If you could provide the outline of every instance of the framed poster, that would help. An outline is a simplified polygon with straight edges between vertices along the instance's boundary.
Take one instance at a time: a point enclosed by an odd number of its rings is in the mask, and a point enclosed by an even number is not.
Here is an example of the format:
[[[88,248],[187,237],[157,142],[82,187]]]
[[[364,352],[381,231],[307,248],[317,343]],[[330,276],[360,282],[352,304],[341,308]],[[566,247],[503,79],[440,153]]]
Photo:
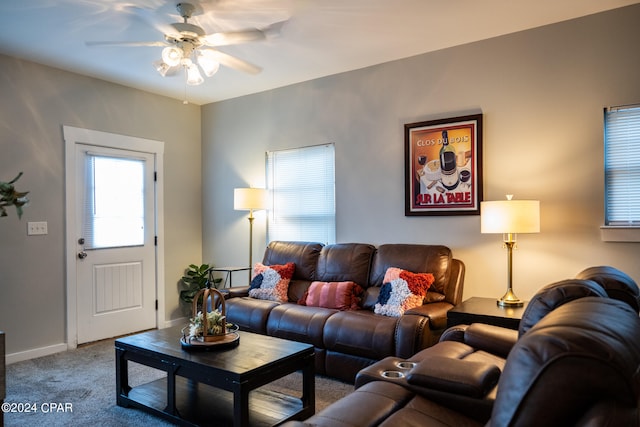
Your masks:
[[[482,198],[482,114],[405,124],[405,216],[428,215],[478,215],[480,202]]]

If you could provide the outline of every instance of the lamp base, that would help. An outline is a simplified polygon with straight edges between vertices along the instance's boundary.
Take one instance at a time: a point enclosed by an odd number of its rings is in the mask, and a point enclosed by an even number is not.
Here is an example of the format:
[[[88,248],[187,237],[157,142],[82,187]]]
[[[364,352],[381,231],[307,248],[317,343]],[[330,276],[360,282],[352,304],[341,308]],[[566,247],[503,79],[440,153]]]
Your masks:
[[[501,298],[497,300],[497,305],[501,307],[521,307],[524,305],[524,301],[520,300],[513,292],[510,288]]]

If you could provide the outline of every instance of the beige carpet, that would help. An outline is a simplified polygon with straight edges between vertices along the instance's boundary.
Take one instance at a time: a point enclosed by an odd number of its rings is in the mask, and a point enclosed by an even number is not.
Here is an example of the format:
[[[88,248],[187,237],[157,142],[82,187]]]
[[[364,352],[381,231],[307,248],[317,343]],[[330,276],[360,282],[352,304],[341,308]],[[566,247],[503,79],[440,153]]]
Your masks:
[[[161,419],[136,409],[118,407],[116,403],[115,368],[115,353],[113,340],[105,340],[70,351],[17,363],[7,366],[7,395],[5,402],[13,404],[14,408],[23,412],[4,413],[5,426],[139,426],[143,425],[164,426],[173,425]],[[320,410],[336,400],[353,391],[353,385],[324,377],[316,376],[316,411]],[[302,377],[300,373],[295,373],[263,387],[277,393],[300,395]],[[160,371],[155,370],[133,363],[129,363],[131,386],[151,381],[163,375]]]

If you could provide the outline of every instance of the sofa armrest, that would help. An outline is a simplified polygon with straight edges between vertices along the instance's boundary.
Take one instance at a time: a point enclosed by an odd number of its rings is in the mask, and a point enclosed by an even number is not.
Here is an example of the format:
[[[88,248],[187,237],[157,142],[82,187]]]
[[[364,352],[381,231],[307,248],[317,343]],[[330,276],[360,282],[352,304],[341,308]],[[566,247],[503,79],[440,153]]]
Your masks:
[[[446,328],[447,311],[453,306],[446,302],[435,302],[426,304],[407,311],[399,318],[396,326],[395,339],[396,350],[394,356],[401,357],[407,359],[422,349],[427,348],[437,343],[442,332]]]
[[[464,343],[465,341],[464,339],[466,331],[469,325],[461,324],[456,325],[446,329],[441,336],[439,341],[454,341]]]
[[[453,305],[445,301],[437,302],[425,304],[421,306],[410,309],[405,312],[404,315],[420,315],[428,318],[431,328],[435,330],[442,330],[446,328],[447,320],[447,314],[450,309],[454,307]]]
[[[450,327],[443,332],[440,338],[440,342],[445,341],[454,341],[464,343],[502,357],[505,358],[517,340],[519,335],[517,331],[497,326],[478,323],[470,325],[461,324]]]
[[[225,299],[227,299],[237,297],[246,297],[250,294],[249,293],[250,286],[244,286],[240,287],[235,287],[227,288],[223,290],[220,291],[225,295]]]
[[[498,382],[500,375],[500,369],[495,365],[487,363],[435,356],[428,356],[414,366],[406,377],[409,384],[450,393],[477,398],[483,398],[493,389]]]
[[[464,343],[477,349],[483,350],[495,355],[506,358],[512,348],[515,344],[518,338],[518,331],[502,327],[487,324],[475,323],[470,325],[465,331],[464,336]]]
[[[445,290],[446,301],[451,302],[454,306],[462,302],[462,298],[463,292],[466,267],[463,261],[453,258],[451,265],[451,275],[449,283]]]

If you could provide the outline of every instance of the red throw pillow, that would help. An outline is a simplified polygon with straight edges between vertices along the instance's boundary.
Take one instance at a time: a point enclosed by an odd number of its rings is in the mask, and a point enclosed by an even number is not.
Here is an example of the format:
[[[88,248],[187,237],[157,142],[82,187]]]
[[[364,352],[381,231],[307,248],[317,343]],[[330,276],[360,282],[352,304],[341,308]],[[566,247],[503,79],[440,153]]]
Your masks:
[[[364,290],[354,282],[350,281],[338,282],[324,282],[314,281],[299,301],[298,304],[303,305],[328,308],[342,310],[354,310],[359,308],[360,296]]]
[[[249,296],[254,298],[284,302],[288,301],[288,287],[295,270],[295,265],[292,261],[284,265],[276,265],[266,266],[260,263],[256,263],[254,269],[254,276],[250,285]]]
[[[398,317],[403,315],[405,311],[422,305],[428,289],[435,280],[434,276],[430,273],[414,273],[398,268],[392,267],[387,269],[379,295],[378,300],[374,307],[374,313],[389,316]]]

